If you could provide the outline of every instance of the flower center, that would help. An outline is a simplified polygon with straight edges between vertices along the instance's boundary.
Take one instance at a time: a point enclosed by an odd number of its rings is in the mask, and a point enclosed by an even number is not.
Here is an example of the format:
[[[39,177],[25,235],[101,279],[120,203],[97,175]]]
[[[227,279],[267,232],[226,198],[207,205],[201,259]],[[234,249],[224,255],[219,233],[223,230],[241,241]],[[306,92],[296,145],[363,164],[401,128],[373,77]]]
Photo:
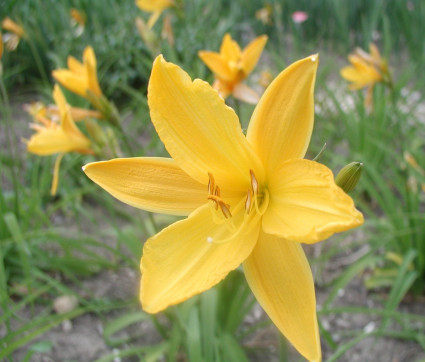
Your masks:
[[[228,242],[232,240],[242,233],[249,232],[266,210],[269,202],[269,194],[267,189],[260,190],[259,184],[254,172],[250,169],[250,176],[251,180],[250,185],[247,191],[246,198],[242,198],[238,201],[231,205],[225,202],[221,196],[220,189],[215,183],[213,175],[209,172],[208,194],[207,198],[211,204],[211,208],[213,221],[217,224],[221,224],[225,226],[220,235],[211,235],[207,237],[207,242],[220,244]]]
[[[214,178],[212,174],[208,173],[209,178],[208,189],[208,200],[212,200],[215,205],[215,209],[217,210],[220,208],[225,218],[228,218],[232,216],[231,212],[230,211],[230,205],[225,203],[221,198],[219,186],[215,184]]]
[[[269,198],[269,194],[266,188],[260,191],[260,188],[256,177],[252,169],[250,172],[251,183],[247,191],[247,195],[244,203],[245,211],[248,216],[254,207],[258,214],[263,215],[268,206]],[[232,213],[230,209],[231,205],[227,203],[221,198],[221,194],[219,186],[215,184],[214,178],[212,174],[208,173],[209,178],[208,189],[208,194],[207,199],[212,201],[217,212],[220,209],[225,218],[227,219],[232,217]],[[235,211],[239,211],[240,205],[239,203],[234,207]]]

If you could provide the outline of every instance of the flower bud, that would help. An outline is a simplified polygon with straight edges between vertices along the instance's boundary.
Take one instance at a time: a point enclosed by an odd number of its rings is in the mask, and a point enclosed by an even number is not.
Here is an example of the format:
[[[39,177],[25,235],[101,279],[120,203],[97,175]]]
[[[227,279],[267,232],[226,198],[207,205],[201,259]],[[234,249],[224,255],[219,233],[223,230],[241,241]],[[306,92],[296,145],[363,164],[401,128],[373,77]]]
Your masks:
[[[356,186],[360,178],[362,171],[363,163],[359,162],[352,162],[341,169],[335,179],[335,183],[340,187],[347,193],[352,191]]]

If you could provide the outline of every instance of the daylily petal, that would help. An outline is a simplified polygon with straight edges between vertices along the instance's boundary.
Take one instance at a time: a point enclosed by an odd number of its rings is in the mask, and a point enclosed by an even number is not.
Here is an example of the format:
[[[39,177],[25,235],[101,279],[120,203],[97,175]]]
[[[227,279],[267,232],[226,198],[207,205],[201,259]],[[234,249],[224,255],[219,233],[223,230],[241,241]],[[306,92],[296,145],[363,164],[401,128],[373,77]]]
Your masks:
[[[370,43],[369,46],[370,54],[373,59],[375,63],[375,64],[379,66],[383,61],[380,53],[378,48],[374,43]]]
[[[81,76],[66,69],[59,69],[52,72],[53,77],[61,84],[72,92],[81,96],[86,97],[86,89],[83,85],[85,84],[85,80],[84,76]]]
[[[136,5],[142,10],[148,12],[162,11],[167,8],[173,5],[175,3],[171,0],[136,0]]]
[[[226,33],[223,39],[220,49],[220,54],[224,57],[227,62],[237,62],[241,56],[241,50],[237,42],[232,39],[230,35],[231,34]]]
[[[345,66],[347,67],[343,67],[340,71],[340,75],[345,79],[349,81],[354,83],[350,84],[350,90],[355,90],[360,89],[367,85],[368,85],[369,81],[368,79],[364,80],[364,79],[358,71],[357,69],[352,66]]]
[[[81,63],[73,57],[68,57],[68,65],[69,69],[59,69],[52,72],[53,77],[66,88],[79,95],[88,98],[87,90],[89,90],[99,97],[103,94],[98,83],[96,65],[96,60],[94,51],[91,46],[87,46],[83,53],[83,63]]]
[[[124,158],[107,161],[88,163],[83,169],[87,176],[117,199],[132,206],[153,212],[178,215],[187,215],[200,206],[207,203],[208,192],[206,186],[199,183],[192,179],[178,167],[174,160],[167,158],[144,158]]]
[[[75,73],[83,75],[85,70],[84,65],[75,58],[72,56],[68,56],[67,61],[67,63],[69,70]]]
[[[201,59],[215,75],[224,80],[232,80],[233,75],[228,67],[227,63],[221,56],[221,55],[215,52],[207,51],[199,51],[198,54]]]
[[[245,75],[250,74],[255,67],[260,57],[268,38],[266,35],[262,35],[253,40],[251,43],[249,43],[242,53],[242,67],[244,71]]]
[[[301,158],[305,155],[310,139],[313,127],[314,117],[314,101],[313,97],[316,72],[318,64],[318,55],[313,55],[294,63],[283,71],[267,88],[254,111],[247,132],[247,139],[257,152],[265,167],[267,175],[272,175],[277,167],[285,160],[293,158]]]
[[[367,62],[357,55],[350,55],[348,58],[349,60],[357,71],[364,76],[376,82],[382,80],[382,76],[372,63]]]
[[[144,246],[141,267],[142,276],[140,297],[144,310],[150,313],[155,313],[210,288],[219,282],[232,270],[238,267],[249,256],[257,241],[260,224],[258,220],[249,224],[242,233],[232,240],[222,244],[208,241],[226,238],[230,232],[226,223],[218,224],[212,221],[211,206],[207,204],[194,212],[186,219],[175,223],[148,240]],[[232,216],[229,220],[239,221],[246,214],[243,208],[240,213]]]
[[[270,194],[270,199],[267,211],[263,217],[263,231],[290,240],[308,243],[318,242],[327,238],[336,232],[344,231],[363,224],[363,215],[356,210],[352,199],[339,187],[335,184],[332,172],[325,166],[316,162],[302,159],[293,159],[285,162],[278,168],[269,180],[268,186]]]
[[[208,184],[208,173],[212,173],[218,185],[222,188],[236,189],[245,192],[250,184],[250,169],[254,170],[256,177],[262,180],[263,172],[258,159],[250,147],[243,134],[236,113],[230,108],[226,106],[223,99],[219,97],[209,84],[199,79],[192,82],[188,75],[176,65],[166,62],[161,55],[155,59],[148,89],[148,100],[152,121],[158,134],[171,156],[176,160],[180,167],[194,179],[204,184]]]
[[[299,243],[292,242],[262,233],[253,251],[244,264],[245,275],[249,285],[260,304],[276,326],[301,354],[310,361],[321,361],[321,352],[316,313],[316,306],[314,287],[311,271],[304,253]]]
[[[27,148],[29,152],[40,155],[49,155],[62,152],[67,152],[79,150],[89,150],[90,143],[83,139],[79,140],[72,140],[60,127],[55,129],[46,129],[33,135],[30,139],[27,144]]]
[[[235,86],[235,87],[232,94],[235,98],[250,104],[257,104],[260,98],[256,92],[245,84],[244,83],[240,83]]]
[[[56,84],[54,87],[53,93],[53,97],[54,101],[58,108],[60,117],[62,118],[67,111],[68,113],[69,107],[63,94],[59,86]]]
[[[340,72],[341,76],[347,80],[353,82],[349,87],[352,90],[357,90],[366,86],[373,84],[382,80],[381,74],[377,71],[373,65],[367,63],[360,57],[356,55],[350,55],[348,58],[352,65],[342,68]]]
[[[83,60],[86,67],[86,71],[88,86],[89,90],[93,92],[96,96],[101,96],[102,94],[98,81],[97,76],[97,64],[95,54],[93,49],[91,46],[87,46],[84,51],[83,56]]]
[[[25,32],[22,26],[19,25],[10,18],[8,17],[7,17],[3,19],[2,23],[2,27],[6,30],[11,32],[20,37],[23,37],[25,34]]]
[[[76,125],[71,117],[70,108],[59,86],[56,84],[53,91],[53,97],[55,102],[59,109],[60,116],[61,122],[61,126],[64,133],[68,135],[68,137],[76,142],[80,142],[84,144],[84,148],[89,147],[90,143],[89,141]]]

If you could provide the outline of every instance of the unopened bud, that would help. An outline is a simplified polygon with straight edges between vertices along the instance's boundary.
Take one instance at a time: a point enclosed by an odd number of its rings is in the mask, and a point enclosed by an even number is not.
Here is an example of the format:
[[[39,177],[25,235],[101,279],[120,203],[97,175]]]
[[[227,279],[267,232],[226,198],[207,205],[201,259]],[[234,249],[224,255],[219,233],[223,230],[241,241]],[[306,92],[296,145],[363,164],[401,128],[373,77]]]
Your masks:
[[[340,187],[347,193],[351,192],[356,186],[360,178],[362,171],[363,163],[359,162],[352,162],[341,169],[335,179],[335,183]]]

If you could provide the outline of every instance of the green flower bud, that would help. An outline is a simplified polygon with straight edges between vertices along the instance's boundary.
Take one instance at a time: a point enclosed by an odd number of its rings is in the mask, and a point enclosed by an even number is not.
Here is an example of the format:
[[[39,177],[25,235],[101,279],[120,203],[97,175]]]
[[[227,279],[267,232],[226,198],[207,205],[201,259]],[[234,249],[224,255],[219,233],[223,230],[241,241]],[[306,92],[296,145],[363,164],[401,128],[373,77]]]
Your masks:
[[[360,178],[362,171],[363,163],[359,162],[352,162],[342,168],[338,174],[335,179],[335,183],[340,187],[347,193],[351,192],[356,186]]]

